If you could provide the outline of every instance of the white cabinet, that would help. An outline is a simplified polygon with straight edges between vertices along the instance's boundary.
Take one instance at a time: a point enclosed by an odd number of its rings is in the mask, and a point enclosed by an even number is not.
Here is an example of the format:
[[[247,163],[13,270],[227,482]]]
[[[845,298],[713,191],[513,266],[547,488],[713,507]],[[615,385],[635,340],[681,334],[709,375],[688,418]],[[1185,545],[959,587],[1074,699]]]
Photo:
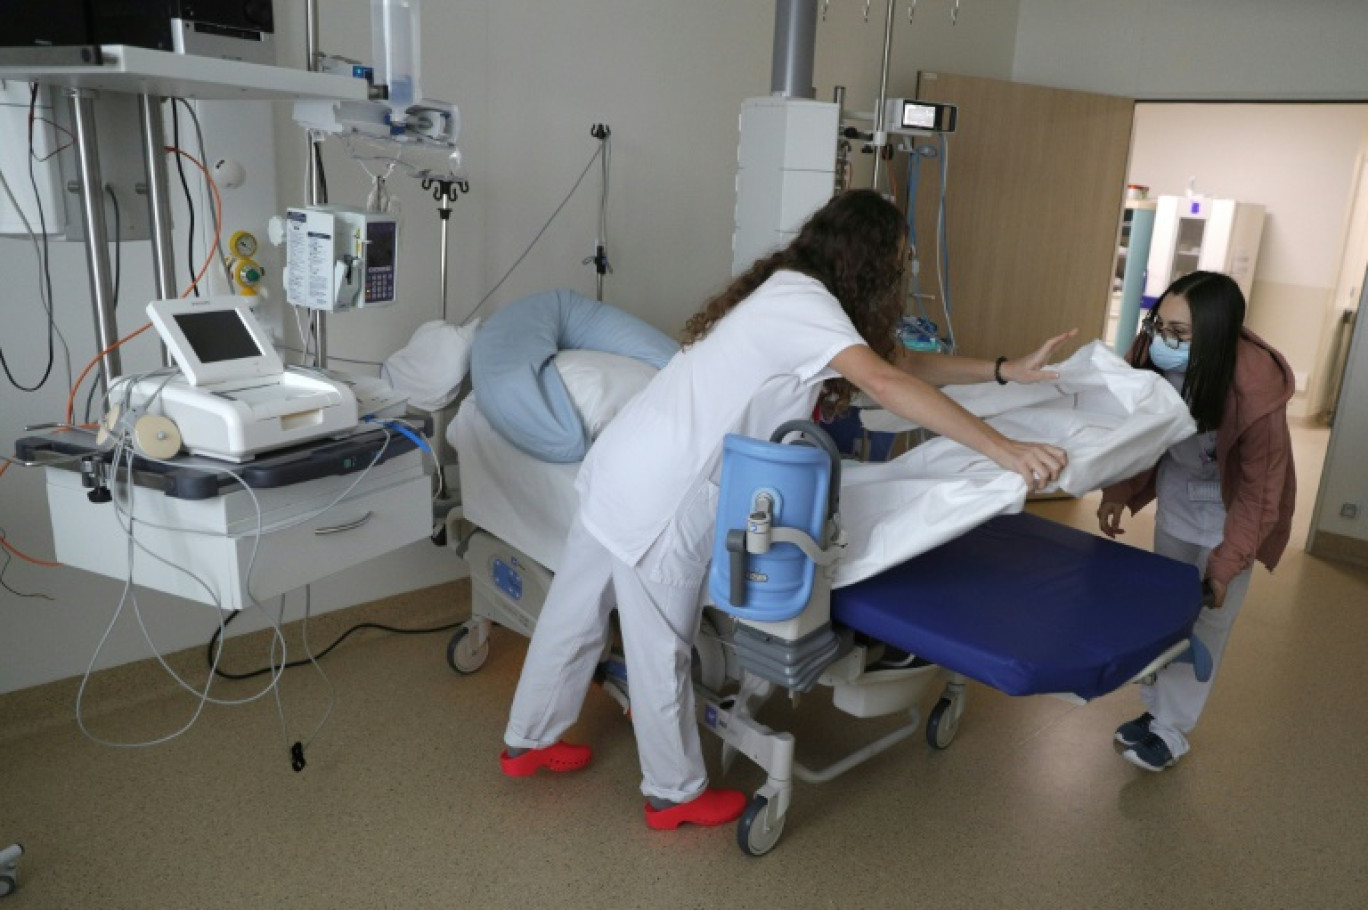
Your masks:
[[[1265,212],[1264,205],[1209,197],[1159,196],[1147,267],[1144,296],[1148,305],[1158,298],[1173,280],[1195,271],[1202,270],[1229,274],[1239,285],[1247,300],[1250,295],[1257,262]]]
[[[739,122],[740,135],[736,192],[733,275],[742,273],[759,258],[787,245],[793,239],[809,216],[832,198],[835,186],[835,171],[840,105],[803,99],[764,97],[744,100]]]
[[[154,489],[136,488],[132,498],[133,536],[143,548],[131,552],[125,530],[127,522],[112,502],[91,503],[79,472],[60,468],[45,469],[57,559],[64,564],[144,586],[229,610],[238,610],[294,589],[431,535],[431,484],[417,450],[378,463],[358,480],[356,474],[342,474],[249,492],[235,485],[218,496],[200,500],[177,499]],[[129,512],[127,485],[118,485],[119,507]]]

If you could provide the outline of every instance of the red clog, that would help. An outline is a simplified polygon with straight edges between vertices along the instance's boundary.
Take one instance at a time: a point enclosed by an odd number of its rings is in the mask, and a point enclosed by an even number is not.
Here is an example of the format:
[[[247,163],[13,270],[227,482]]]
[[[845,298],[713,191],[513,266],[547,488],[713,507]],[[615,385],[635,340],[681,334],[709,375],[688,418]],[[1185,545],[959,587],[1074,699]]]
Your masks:
[[[561,741],[543,749],[531,749],[515,757],[510,757],[506,750],[500,754],[500,765],[504,774],[511,777],[524,777],[534,775],[539,768],[545,767],[554,772],[560,772],[578,770],[588,765],[593,757],[590,746],[573,744]]]
[[[657,830],[672,830],[685,823],[707,826],[721,825],[735,820],[741,816],[747,806],[747,799],[744,793],[735,790],[717,789],[710,788],[691,801],[658,811],[647,803],[645,807],[645,817],[648,827]]]

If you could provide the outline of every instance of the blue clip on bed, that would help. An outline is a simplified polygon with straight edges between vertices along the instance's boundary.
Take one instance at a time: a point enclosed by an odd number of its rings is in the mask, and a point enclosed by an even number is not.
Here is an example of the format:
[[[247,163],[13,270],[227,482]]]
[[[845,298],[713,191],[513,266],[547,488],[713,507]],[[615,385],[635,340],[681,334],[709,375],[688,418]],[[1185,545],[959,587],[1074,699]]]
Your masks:
[[[1111,692],[1130,681],[1163,652],[1188,640],[1201,606],[1201,591],[1195,567],[1024,513],[1000,516],[950,542],[870,579],[832,592],[832,621],[1012,695],[1066,693],[1089,699]],[[1204,649],[1194,643],[1197,672],[1203,673]]]

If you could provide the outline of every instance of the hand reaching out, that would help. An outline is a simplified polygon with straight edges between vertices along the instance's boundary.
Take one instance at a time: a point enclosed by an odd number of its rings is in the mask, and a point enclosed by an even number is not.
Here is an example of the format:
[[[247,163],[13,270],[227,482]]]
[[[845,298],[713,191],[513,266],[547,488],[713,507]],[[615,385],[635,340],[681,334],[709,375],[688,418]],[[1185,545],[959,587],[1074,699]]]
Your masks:
[[[1007,361],[1003,364],[1001,371],[1003,378],[1019,383],[1049,382],[1058,379],[1058,371],[1041,369],[1050,362],[1054,353],[1058,347],[1076,335],[1078,330],[1076,328],[1046,340],[1039,348],[1027,355]]]

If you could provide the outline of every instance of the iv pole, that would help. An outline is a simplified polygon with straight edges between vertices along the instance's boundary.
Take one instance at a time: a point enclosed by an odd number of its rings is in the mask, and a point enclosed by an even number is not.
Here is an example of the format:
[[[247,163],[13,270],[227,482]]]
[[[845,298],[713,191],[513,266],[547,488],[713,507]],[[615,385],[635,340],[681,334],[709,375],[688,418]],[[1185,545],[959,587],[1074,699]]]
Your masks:
[[[309,206],[314,206],[325,203],[321,172],[319,166],[320,145],[311,134],[307,134],[306,149],[306,201]],[[318,0],[306,0],[306,69],[311,72],[319,71],[319,25]],[[322,310],[314,310],[309,317],[315,339],[315,364],[320,368],[327,368],[327,313]],[[303,338],[300,343],[307,352],[308,338]]]

